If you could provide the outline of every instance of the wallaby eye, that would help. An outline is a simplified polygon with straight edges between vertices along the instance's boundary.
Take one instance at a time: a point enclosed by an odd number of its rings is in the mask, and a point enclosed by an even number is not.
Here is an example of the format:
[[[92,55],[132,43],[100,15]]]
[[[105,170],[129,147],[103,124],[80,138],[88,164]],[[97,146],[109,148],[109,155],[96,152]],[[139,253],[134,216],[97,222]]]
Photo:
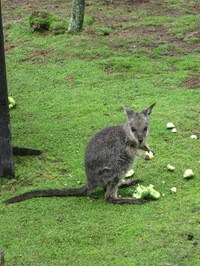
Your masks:
[[[131,127],[132,132],[136,132],[136,129],[133,127]]]
[[[147,131],[148,127],[147,125],[144,129],[144,131]]]

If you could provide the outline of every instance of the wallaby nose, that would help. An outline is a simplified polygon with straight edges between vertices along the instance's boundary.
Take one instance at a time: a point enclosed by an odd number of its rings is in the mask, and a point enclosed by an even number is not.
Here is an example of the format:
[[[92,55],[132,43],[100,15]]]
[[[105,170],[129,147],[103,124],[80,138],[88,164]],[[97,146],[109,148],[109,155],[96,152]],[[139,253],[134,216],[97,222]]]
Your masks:
[[[138,140],[140,144],[143,142],[143,139],[140,139]]]

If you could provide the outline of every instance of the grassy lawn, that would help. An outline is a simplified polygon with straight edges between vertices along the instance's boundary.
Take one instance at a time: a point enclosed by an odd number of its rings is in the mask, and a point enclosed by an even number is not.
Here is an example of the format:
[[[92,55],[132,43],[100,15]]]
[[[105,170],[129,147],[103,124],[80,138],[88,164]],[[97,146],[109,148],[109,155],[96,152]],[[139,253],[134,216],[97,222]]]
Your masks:
[[[16,178],[12,180],[0,179],[0,191],[1,201],[13,196],[33,189],[48,188],[78,187],[86,181],[83,164],[85,149],[89,138],[103,127],[125,122],[125,116],[121,104],[140,111],[155,102],[157,103],[151,116],[151,132],[148,143],[156,153],[154,159],[146,162],[139,158],[135,166],[135,178],[143,179],[145,185],[153,184],[162,195],[161,199],[138,206],[123,205],[119,206],[105,203],[103,190],[97,190],[98,199],[70,197],[66,198],[38,198],[7,206],[0,205],[0,247],[5,253],[6,266],[37,265],[51,266],[56,265],[110,265],[161,266],[165,265],[190,266],[200,265],[200,224],[199,139],[190,139],[191,134],[199,135],[200,69],[199,38],[200,7],[197,0],[189,1],[184,0],[116,1],[91,0],[87,2],[84,30],[78,35],[62,35],[32,33],[29,27],[28,20],[32,10],[42,9],[68,20],[70,15],[71,0],[10,1],[2,0],[9,95],[17,101],[17,107],[11,110],[12,139],[14,146],[38,148],[44,150],[40,157],[14,157]],[[196,178],[185,180],[182,175],[187,168],[193,169]],[[171,121],[176,125],[177,134],[166,129],[166,123]],[[120,191],[122,196],[131,196],[135,188],[127,188]],[[169,172],[166,167],[169,163],[176,167],[174,172]],[[177,193],[171,193],[170,188],[177,187]]]

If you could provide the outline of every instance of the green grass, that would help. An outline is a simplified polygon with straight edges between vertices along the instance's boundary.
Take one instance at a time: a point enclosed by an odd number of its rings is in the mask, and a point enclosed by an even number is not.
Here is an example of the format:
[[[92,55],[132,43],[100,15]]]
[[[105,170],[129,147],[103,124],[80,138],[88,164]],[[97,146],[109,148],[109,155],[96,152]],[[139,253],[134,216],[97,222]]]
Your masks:
[[[78,187],[86,181],[83,165],[85,149],[89,138],[103,127],[124,122],[126,117],[119,106],[124,105],[140,110],[155,102],[156,106],[151,117],[151,133],[148,141],[155,153],[155,158],[148,162],[138,159],[135,165],[135,178],[143,179],[144,185],[153,184],[162,195],[161,199],[139,206],[117,206],[105,203],[102,189],[97,190],[98,199],[80,198],[41,198],[6,206],[0,205],[0,249],[4,249],[7,266],[35,265],[112,265],[161,266],[165,265],[190,266],[199,265],[200,225],[199,212],[199,140],[190,140],[190,135],[199,133],[199,87],[192,89],[184,85],[186,81],[199,75],[199,48],[196,44],[196,36],[198,16],[187,12],[194,10],[199,1],[153,1],[141,4],[137,1],[131,4],[125,3],[104,4],[103,1],[90,1],[86,9],[87,16],[84,31],[77,35],[58,35],[31,33],[28,23],[28,17],[35,5],[52,13],[56,1],[35,2],[28,12],[19,4],[15,11],[3,3],[6,43],[15,46],[8,50],[6,54],[9,93],[17,102],[16,108],[11,110],[12,139],[15,146],[38,148],[44,150],[40,157],[14,157],[16,178],[12,180],[0,179],[0,189],[1,201],[32,189],[49,188]],[[60,1],[54,15],[61,15],[65,20],[64,6],[70,8],[71,1]],[[185,168],[192,168],[196,177],[188,181],[182,178]],[[166,123],[171,121],[176,125],[178,131],[175,135],[166,129]],[[128,188],[119,191],[122,196],[132,196],[134,188]],[[169,172],[166,167],[170,163],[176,167],[175,172]],[[177,193],[173,194],[169,191],[172,186],[177,187]],[[188,240],[189,233],[194,236],[192,240]],[[154,13],[156,9],[160,10],[159,16]],[[104,37],[104,32],[110,33]]]

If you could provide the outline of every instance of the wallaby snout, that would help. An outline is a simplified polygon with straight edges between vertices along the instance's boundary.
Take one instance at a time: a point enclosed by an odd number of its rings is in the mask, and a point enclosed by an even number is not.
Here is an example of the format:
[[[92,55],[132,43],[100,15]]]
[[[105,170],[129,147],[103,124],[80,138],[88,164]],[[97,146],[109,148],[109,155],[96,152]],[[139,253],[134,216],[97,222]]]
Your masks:
[[[140,134],[136,135],[137,141],[138,139],[139,144],[142,144],[146,138],[146,134],[138,133]]]
[[[143,140],[144,139],[138,139],[139,144],[142,144]]]

